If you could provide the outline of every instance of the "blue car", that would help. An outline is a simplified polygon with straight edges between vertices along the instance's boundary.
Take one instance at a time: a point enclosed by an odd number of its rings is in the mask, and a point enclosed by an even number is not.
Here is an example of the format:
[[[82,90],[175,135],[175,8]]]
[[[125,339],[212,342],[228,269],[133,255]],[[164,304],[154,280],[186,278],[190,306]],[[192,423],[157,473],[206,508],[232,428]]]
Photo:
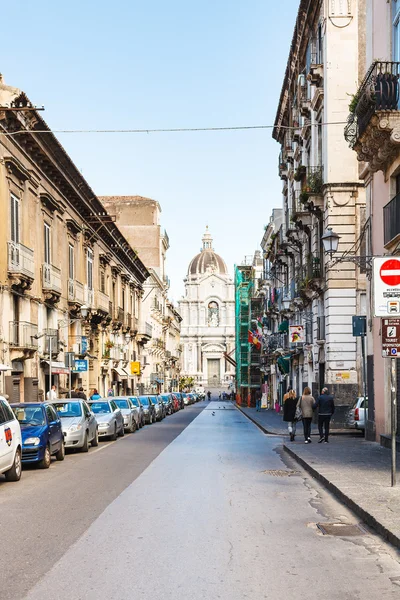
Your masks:
[[[31,403],[11,404],[12,409],[20,425],[22,438],[22,464],[37,463],[41,468],[46,469],[50,467],[51,459],[53,455],[60,461],[64,460],[65,455],[64,438],[62,430],[61,421],[54,407],[49,403]]]

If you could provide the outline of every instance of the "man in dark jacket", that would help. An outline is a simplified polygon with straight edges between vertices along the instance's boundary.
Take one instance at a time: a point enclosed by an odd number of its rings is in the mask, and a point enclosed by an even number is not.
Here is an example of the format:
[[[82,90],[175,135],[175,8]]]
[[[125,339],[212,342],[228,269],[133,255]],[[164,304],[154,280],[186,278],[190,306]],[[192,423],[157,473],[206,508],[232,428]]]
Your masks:
[[[323,442],[328,443],[329,441],[329,431],[330,421],[333,414],[335,410],[334,399],[333,395],[329,394],[328,388],[324,387],[321,394],[317,399],[313,407],[318,409],[318,426],[320,438],[319,443]]]
[[[261,409],[261,403],[262,395],[260,389],[257,389],[255,393],[256,409],[256,411],[260,411]]]

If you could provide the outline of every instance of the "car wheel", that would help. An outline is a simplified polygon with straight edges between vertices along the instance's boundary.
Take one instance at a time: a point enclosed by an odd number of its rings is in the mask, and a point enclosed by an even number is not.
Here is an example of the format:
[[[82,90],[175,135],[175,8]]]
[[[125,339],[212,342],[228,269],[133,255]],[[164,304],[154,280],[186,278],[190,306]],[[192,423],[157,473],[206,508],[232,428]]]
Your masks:
[[[14,459],[14,462],[11,468],[5,473],[5,477],[7,481],[15,482],[20,480],[21,476],[22,469],[21,454],[21,450],[17,449]]]
[[[55,456],[57,461],[63,461],[65,457],[65,447],[63,439],[59,450],[56,454]]]
[[[86,431],[83,444],[81,448],[81,452],[85,452],[85,453],[89,451],[88,433]]]
[[[117,427],[116,422],[114,428],[114,432],[110,438],[113,442],[114,441],[117,439]]]
[[[124,437],[125,433],[124,425],[123,422],[120,430],[118,434],[119,437]]]
[[[134,418],[132,416],[132,420],[131,425],[129,431],[130,433],[134,433],[135,432],[137,428],[136,426],[136,422]]]
[[[44,449],[44,454],[43,458],[40,462],[40,468],[44,469],[48,469],[50,467],[51,461],[51,455],[49,446],[46,446],[45,451]]]
[[[95,437],[92,439],[91,444],[92,447],[97,447],[99,444],[98,430],[96,427],[95,433]]]

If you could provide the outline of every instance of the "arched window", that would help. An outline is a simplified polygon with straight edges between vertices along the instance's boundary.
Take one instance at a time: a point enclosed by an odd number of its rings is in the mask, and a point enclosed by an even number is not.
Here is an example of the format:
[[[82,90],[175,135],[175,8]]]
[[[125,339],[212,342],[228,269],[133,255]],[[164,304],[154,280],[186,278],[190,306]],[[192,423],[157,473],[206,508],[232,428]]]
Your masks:
[[[219,326],[219,307],[217,303],[218,302],[213,301],[208,304],[208,326],[211,327],[215,327]]]

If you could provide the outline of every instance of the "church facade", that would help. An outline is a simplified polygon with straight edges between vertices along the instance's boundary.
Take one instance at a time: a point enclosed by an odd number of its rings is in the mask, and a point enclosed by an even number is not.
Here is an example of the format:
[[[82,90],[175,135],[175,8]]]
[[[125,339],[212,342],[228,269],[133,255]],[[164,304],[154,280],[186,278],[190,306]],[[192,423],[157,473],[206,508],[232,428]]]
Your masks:
[[[229,361],[234,357],[235,337],[235,316],[234,283],[228,272],[225,262],[213,249],[213,240],[207,229],[202,239],[202,251],[194,257],[190,263],[185,281],[185,297],[179,302],[179,311],[182,317],[181,332],[181,341],[183,348],[182,360],[183,364],[182,375],[195,378],[195,387],[227,389],[232,387],[234,383],[235,370],[233,364]]]

